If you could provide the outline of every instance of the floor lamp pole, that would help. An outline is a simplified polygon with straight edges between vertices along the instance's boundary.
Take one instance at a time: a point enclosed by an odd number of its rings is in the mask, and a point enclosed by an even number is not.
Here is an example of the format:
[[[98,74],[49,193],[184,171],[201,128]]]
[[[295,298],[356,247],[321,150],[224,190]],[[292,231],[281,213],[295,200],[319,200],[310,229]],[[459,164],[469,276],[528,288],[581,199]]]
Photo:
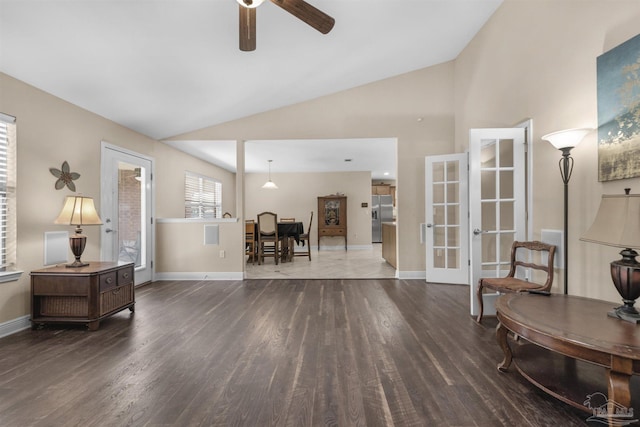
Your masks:
[[[579,144],[581,140],[593,129],[585,128],[579,129],[571,129],[555,132],[542,136],[543,140],[547,141],[557,149],[561,150],[562,156],[559,162],[559,167],[564,185],[564,247],[563,251],[564,255],[564,294],[568,294],[568,211],[569,207],[568,194],[568,186],[572,171],[574,162],[570,154],[571,149]]]
[[[564,256],[564,294],[568,294],[568,208],[569,210],[568,201],[568,185],[572,173],[574,160],[570,155],[571,147],[566,147],[561,149],[562,153],[562,157],[559,162],[559,167],[564,186],[564,246],[563,250]]]

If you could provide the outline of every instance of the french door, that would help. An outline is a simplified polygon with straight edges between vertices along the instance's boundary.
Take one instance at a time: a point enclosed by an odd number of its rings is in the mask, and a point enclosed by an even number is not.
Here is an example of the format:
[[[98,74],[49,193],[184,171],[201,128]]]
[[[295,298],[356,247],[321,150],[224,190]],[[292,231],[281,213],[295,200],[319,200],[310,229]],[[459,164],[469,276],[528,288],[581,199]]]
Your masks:
[[[469,260],[468,251],[468,166],[467,153],[436,156],[428,156],[425,160],[425,186],[426,254],[426,282],[437,283],[468,284],[468,264]]]
[[[471,257],[470,294],[471,315],[477,315],[478,305],[476,292],[479,278],[488,277],[502,277],[508,273],[510,266],[510,251],[513,240],[526,240],[526,194],[525,128],[509,128],[507,129],[471,129],[469,145],[470,149],[470,162],[469,193]],[[483,302],[485,314],[495,314],[494,302],[499,294],[485,294]]]
[[[101,152],[101,217],[103,221],[101,239],[101,257],[103,261],[135,262],[135,285],[153,280],[153,243],[154,239],[152,221],[152,177],[153,159],[103,142]]]

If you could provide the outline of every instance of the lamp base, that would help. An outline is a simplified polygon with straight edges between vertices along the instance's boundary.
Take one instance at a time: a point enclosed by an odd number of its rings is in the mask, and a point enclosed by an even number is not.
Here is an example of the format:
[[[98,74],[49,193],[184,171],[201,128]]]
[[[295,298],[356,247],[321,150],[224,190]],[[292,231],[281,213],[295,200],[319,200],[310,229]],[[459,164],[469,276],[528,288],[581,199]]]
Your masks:
[[[90,264],[81,261],[81,256],[85,248],[86,242],[86,236],[82,234],[81,235],[82,231],[78,225],[75,234],[69,238],[70,246],[75,258],[74,262],[65,266],[68,268],[75,268],[84,267]]]
[[[629,312],[625,310],[626,306],[620,306],[608,312],[607,315],[610,317],[615,318],[633,323],[640,323],[640,314],[636,311],[635,313]]]
[[[640,265],[635,258],[638,254],[634,249],[626,248],[620,252],[622,259],[611,262],[611,277],[618,292],[622,297],[623,304],[607,314],[608,316],[635,323],[640,323],[640,314],[634,306],[635,300],[640,297]]]
[[[79,260],[77,260],[72,263],[64,265],[68,268],[78,268],[82,267],[87,266],[90,264]]]

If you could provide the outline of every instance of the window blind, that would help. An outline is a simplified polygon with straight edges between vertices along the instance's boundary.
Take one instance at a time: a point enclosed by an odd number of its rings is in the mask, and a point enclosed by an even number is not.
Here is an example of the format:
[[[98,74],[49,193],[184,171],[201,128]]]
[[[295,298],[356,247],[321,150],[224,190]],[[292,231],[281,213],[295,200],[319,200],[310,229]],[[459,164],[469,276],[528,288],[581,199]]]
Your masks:
[[[5,271],[13,269],[16,263],[16,186],[15,180],[16,172],[16,131],[15,118],[4,114],[0,113],[0,271]]]
[[[221,218],[222,214],[222,183],[216,180],[202,175],[189,172],[185,172],[185,218]]]

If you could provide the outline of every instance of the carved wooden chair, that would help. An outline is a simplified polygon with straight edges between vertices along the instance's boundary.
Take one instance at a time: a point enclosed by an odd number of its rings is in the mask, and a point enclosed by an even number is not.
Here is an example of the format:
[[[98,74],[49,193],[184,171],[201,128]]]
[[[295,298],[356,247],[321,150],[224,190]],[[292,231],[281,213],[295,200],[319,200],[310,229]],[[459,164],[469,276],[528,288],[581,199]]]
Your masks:
[[[281,252],[280,244],[282,239],[278,236],[277,218],[277,214],[270,212],[263,212],[257,215],[258,223],[258,230],[257,234],[258,240],[258,263],[259,265],[263,263],[265,257],[273,257],[276,265],[277,265]]]
[[[481,278],[478,283],[477,296],[479,304],[479,313],[477,317],[477,322],[480,323],[483,315],[483,290],[487,288],[501,293],[534,291],[539,292],[549,292],[553,283],[554,273],[553,265],[556,246],[547,244],[539,241],[528,241],[526,242],[514,241],[511,250],[511,265],[510,270],[507,276],[502,278]],[[518,268],[531,269],[542,271],[546,273],[546,281],[542,283],[525,280],[517,278]],[[536,257],[540,256],[543,252],[547,252],[546,264],[538,263],[535,262]],[[522,253],[526,255],[530,255],[531,262],[524,261]]]
[[[248,258],[248,262],[251,261],[254,265],[257,257],[256,227],[255,220],[245,220],[245,254],[249,256]]]
[[[311,211],[310,219],[308,227],[307,232],[300,235],[299,238],[300,241],[303,242],[303,247],[307,249],[305,251],[294,252],[293,256],[308,256],[310,262],[311,261],[310,238],[310,234],[313,217],[313,211]]]

